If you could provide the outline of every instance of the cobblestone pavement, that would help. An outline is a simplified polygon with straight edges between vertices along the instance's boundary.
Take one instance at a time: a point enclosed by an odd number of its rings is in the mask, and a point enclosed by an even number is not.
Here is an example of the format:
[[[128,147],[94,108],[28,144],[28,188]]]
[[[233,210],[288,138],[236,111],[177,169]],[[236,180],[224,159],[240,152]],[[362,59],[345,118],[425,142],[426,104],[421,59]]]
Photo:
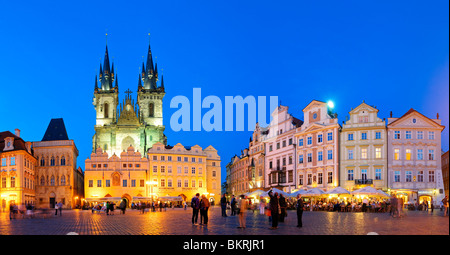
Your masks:
[[[88,235],[368,235],[372,234],[385,235],[449,235],[449,217],[443,217],[443,211],[437,210],[433,212],[415,211],[406,211],[406,216],[402,218],[391,218],[388,213],[373,213],[323,212],[313,212],[305,211],[303,215],[303,228],[296,228],[297,222],[295,211],[288,211],[288,216],[284,223],[280,223],[278,230],[269,230],[270,224],[266,215],[259,215],[259,211],[248,211],[246,219],[246,229],[238,229],[238,220],[237,216],[222,217],[220,207],[212,207],[209,213],[209,226],[191,225],[191,209],[184,210],[179,208],[142,214],[135,210],[127,210],[124,215],[116,211],[114,216],[108,216],[104,214],[92,214],[91,211],[75,210],[62,211],[62,216],[50,215],[46,218],[22,218],[20,215],[17,219],[9,220],[9,213],[0,213],[0,235],[65,235],[69,234]]]

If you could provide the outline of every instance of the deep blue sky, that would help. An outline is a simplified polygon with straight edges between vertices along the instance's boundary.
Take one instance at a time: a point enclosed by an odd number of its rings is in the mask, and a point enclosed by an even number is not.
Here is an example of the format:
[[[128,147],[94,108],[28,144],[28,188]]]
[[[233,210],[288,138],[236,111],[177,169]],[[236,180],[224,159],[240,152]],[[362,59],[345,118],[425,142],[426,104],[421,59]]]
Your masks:
[[[319,1],[227,1],[160,1],[85,1],[48,3],[44,1],[1,1],[0,16],[0,131],[21,129],[21,136],[28,141],[40,141],[51,118],[64,118],[69,137],[74,140],[80,152],[78,163],[84,170],[84,160],[90,156],[95,122],[95,111],[92,103],[94,80],[105,50],[105,32],[107,32],[109,53],[119,79],[120,101],[128,88],[136,92],[139,70],[148,47],[148,33],[151,33],[151,45],[160,73],[163,68],[166,91],[164,102],[164,122],[169,144],[198,145],[206,148],[209,144],[217,148],[222,159],[222,179],[225,179],[225,166],[233,156],[247,146],[251,132],[172,132],[168,121],[176,109],[169,109],[170,100],[179,94],[192,98],[192,88],[202,88],[202,96],[215,95],[223,99],[227,96],[277,96],[295,117],[303,119],[302,109],[313,99],[325,101],[334,100],[340,124],[350,110],[363,102],[377,106],[380,118],[387,118],[391,110],[396,118],[413,108],[433,119],[438,111],[445,127],[442,138],[442,149],[449,150],[449,1]]]

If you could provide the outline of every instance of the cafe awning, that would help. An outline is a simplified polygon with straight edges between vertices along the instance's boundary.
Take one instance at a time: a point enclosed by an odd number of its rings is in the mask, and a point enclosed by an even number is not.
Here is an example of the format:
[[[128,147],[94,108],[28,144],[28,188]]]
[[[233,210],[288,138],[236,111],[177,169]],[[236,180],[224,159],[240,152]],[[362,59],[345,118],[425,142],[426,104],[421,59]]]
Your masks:
[[[164,197],[159,197],[159,200],[164,201],[183,201],[182,197],[180,196],[166,196]]]

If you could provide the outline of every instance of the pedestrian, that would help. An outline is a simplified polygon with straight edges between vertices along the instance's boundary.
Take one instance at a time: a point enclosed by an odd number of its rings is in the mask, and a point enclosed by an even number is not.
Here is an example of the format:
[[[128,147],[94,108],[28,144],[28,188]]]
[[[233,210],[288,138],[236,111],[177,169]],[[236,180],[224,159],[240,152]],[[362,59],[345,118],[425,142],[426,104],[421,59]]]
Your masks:
[[[273,227],[269,228],[273,230],[278,228],[278,220],[280,207],[279,206],[278,198],[278,194],[276,191],[273,195],[273,191],[271,189],[268,194],[270,198],[270,204],[272,220],[272,226]]]
[[[200,204],[199,197],[199,193],[198,193],[192,198],[191,202],[191,206],[193,210],[192,220],[192,224],[197,224],[199,210]]]
[[[110,202],[108,201],[106,204],[106,215],[109,215],[110,206]]]
[[[127,200],[123,199],[119,206],[121,211],[122,211],[123,214],[125,214],[126,208],[126,201]]]
[[[223,194],[223,195],[220,202],[221,202],[222,216],[223,217],[227,217],[226,212],[227,203],[226,194]]]
[[[302,226],[302,222],[303,206],[303,200],[300,193],[299,195],[298,193],[297,198],[296,208],[297,210],[297,218],[298,222],[297,227],[301,228]]]
[[[280,212],[281,212],[279,217],[280,217],[279,223],[280,222],[284,222],[284,219],[286,216],[287,203],[285,197],[281,194],[280,193],[279,202],[280,208]]]
[[[247,197],[246,199],[245,195],[241,195],[240,199],[238,203],[239,212],[238,216],[239,222],[239,227],[237,228],[241,228],[245,229],[246,227],[246,213],[248,204]]]
[[[265,209],[266,205],[265,198],[264,200],[261,196],[260,198],[260,205],[259,203],[260,211],[260,215],[264,215],[265,213]]]
[[[442,201],[444,208],[444,216],[448,216],[448,211],[449,205],[448,196],[446,195]]]
[[[364,198],[363,200],[362,211],[365,212],[367,211],[367,206],[368,202],[367,198]]]
[[[232,195],[231,204],[230,202],[231,208],[231,216],[235,216],[236,214],[236,199],[234,195]]]
[[[202,197],[200,203],[200,226],[203,222],[204,225],[207,225],[208,223],[208,210],[210,206],[210,204],[208,200],[205,195],[202,195]]]
[[[111,202],[109,205],[109,207],[110,215],[114,215],[114,206],[115,206],[114,202]]]
[[[394,219],[397,215],[398,217],[398,212],[397,208],[398,206],[398,202],[395,194],[393,194],[390,200],[391,206],[391,214],[393,218],[394,216]]]
[[[398,204],[397,207],[398,215],[399,219],[401,217],[403,217],[403,211],[404,201],[402,197],[398,198],[397,199]]]
[[[57,215],[58,211],[58,203],[55,203],[55,208],[54,206],[55,210],[55,215]]]
[[[430,203],[431,210],[432,214],[434,211],[434,202],[432,197]]]

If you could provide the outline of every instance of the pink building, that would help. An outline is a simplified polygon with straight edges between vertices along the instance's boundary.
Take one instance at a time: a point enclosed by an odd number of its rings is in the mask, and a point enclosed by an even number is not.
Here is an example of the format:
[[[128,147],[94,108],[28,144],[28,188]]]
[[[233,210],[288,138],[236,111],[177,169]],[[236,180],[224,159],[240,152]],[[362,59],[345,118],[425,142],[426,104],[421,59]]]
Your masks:
[[[314,100],[303,109],[304,115],[304,124],[296,129],[295,137],[297,144],[297,173],[296,177],[298,181],[297,186],[298,189],[308,189],[316,187],[328,190],[338,186],[339,172],[339,131],[340,127],[336,114],[331,114],[326,103],[320,101]]]

